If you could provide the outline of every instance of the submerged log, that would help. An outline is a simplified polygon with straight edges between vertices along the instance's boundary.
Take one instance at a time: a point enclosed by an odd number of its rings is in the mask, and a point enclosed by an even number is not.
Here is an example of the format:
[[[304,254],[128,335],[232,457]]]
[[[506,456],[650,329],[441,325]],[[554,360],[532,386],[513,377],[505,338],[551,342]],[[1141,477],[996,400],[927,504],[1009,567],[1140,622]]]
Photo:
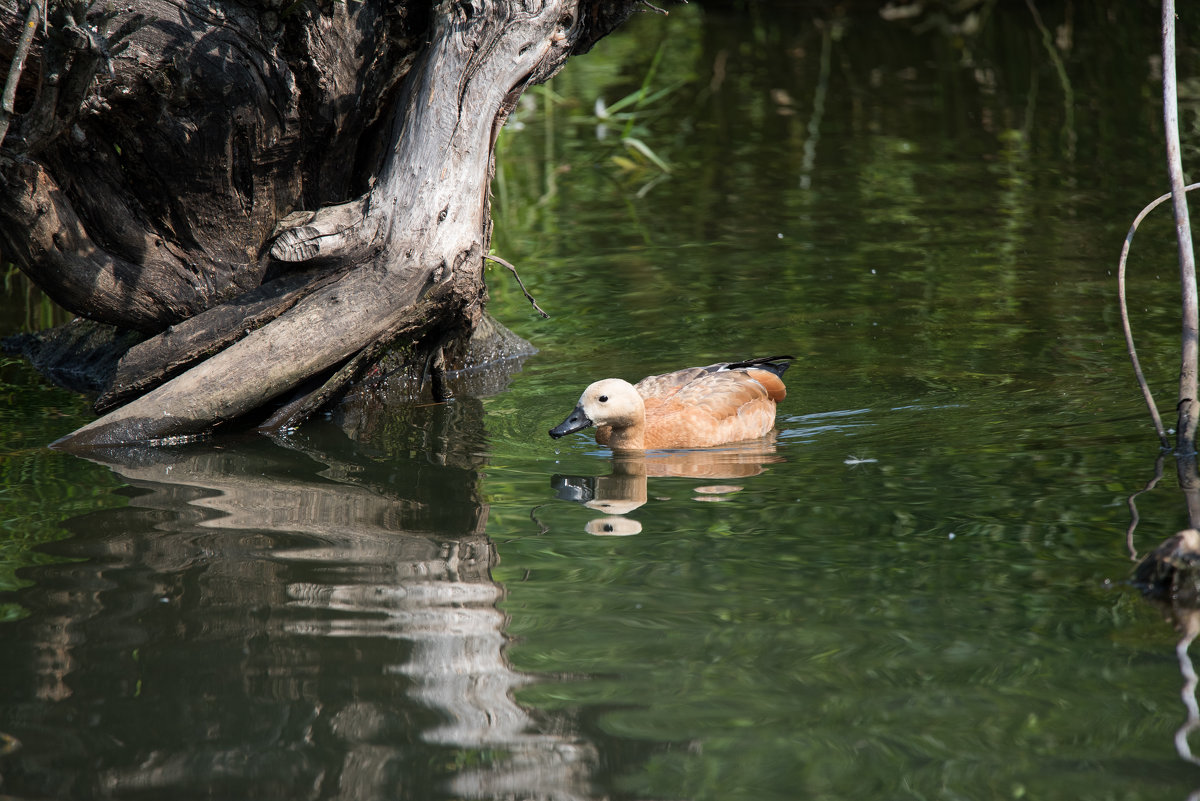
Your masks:
[[[446,0],[429,12],[413,3],[295,4],[287,22],[271,3],[256,11],[235,2],[165,4],[155,0],[139,0],[103,20],[58,8],[40,57],[49,70],[75,77],[49,100],[41,91],[0,148],[0,242],[21,268],[59,302],[79,314],[153,335],[124,358],[99,406],[108,414],[59,441],[62,446],[85,447],[185,436],[282,405],[269,420],[270,427],[292,427],[334,397],[396,341],[406,345],[415,365],[439,364],[446,343],[465,338],[484,313],[482,262],[491,240],[488,194],[496,135],[524,89],[553,75],[572,53],[584,52],[632,12],[636,0]],[[9,41],[23,19],[12,0],[0,0],[0,29]],[[80,94],[81,69],[97,74],[105,63],[115,68]],[[63,31],[90,29],[82,45]],[[91,47],[103,55],[90,61],[80,56]]]
[[[1200,609],[1200,532],[1195,529],[1184,529],[1166,540],[1139,562],[1131,581],[1146,597],[1184,608]]]
[[[52,383],[81,394],[95,396],[111,384],[121,358],[144,338],[135,332],[118,330],[98,322],[76,318],[66,324],[34,333],[20,333],[0,340],[0,350],[23,356]]]

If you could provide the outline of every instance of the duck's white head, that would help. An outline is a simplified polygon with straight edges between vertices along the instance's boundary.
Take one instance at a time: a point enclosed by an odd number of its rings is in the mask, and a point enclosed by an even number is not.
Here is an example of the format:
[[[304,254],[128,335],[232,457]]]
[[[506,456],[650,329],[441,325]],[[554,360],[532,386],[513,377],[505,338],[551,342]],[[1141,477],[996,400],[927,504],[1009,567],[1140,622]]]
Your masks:
[[[585,429],[590,426],[610,426],[617,429],[643,424],[645,417],[645,407],[641,397],[633,385],[621,379],[605,379],[593,383],[584,390],[575,409],[560,425],[550,430],[550,435],[556,438]]]

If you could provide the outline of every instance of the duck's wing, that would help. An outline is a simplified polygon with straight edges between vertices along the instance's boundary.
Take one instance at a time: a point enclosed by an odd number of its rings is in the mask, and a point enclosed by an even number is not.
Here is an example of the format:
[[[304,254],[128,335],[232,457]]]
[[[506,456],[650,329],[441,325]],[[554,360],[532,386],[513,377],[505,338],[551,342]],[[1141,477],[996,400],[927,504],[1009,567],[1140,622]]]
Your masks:
[[[654,399],[663,400],[670,397],[698,378],[716,371],[725,366],[725,363],[703,367],[687,368],[673,372],[664,374],[649,376],[638,382],[635,387],[644,400],[650,400]]]
[[[646,399],[646,448],[680,448],[705,447],[761,437],[774,427],[777,399],[782,399],[787,392],[778,376],[764,370],[715,371],[696,378],[666,398]]]
[[[773,410],[773,404],[786,397],[786,388],[779,377],[765,370],[747,369],[711,373],[695,379],[677,391],[671,398],[672,403],[689,408],[701,409],[717,418],[736,415],[748,404],[770,402]]]
[[[724,370],[751,369],[766,370],[780,378],[796,357],[788,355],[778,355],[780,356],[762,357],[720,365]]]
[[[794,357],[785,355],[757,358],[736,362],[723,362],[701,367],[686,368],[674,372],[646,377],[634,385],[643,399],[666,399],[690,384],[713,374],[732,372],[747,372],[771,391],[774,400],[779,401],[787,394],[780,378],[787,369]]]

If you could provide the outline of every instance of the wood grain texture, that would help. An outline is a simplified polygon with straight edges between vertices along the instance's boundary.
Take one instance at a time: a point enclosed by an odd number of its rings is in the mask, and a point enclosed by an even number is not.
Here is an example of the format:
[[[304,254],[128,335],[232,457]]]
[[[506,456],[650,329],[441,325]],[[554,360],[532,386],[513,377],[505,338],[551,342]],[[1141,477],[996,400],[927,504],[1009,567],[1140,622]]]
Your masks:
[[[355,374],[339,367],[363,364],[354,354],[374,352],[381,341],[403,336],[432,354],[453,330],[468,330],[481,317],[486,295],[481,264],[491,239],[488,197],[496,132],[527,84],[551,76],[565,61],[581,32],[579,2],[551,0],[538,4],[493,0],[483,3],[439,4],[424,46],[395,97],[380,140],[387,143],[364,194],[309,212],[290,216],[275,233],[279,259],[344,269],[343,275],[303,297],[279,315],[156,388],[61,440],[61,447],[88,447],[194,434],[276,403],[305,382],[330,376],[338,384],[322,386],[318,397],[328,399]],[[303,399],[291,407],[307,415],[315,407]]]

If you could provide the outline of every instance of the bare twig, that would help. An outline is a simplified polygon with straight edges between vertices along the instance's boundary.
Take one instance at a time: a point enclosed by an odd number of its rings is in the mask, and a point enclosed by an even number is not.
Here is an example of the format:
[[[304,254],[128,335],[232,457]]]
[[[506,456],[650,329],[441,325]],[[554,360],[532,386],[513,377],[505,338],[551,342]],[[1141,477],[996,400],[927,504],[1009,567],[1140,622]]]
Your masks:
[[[1166,434],[1158,411],[1140,365],[1134,344],[1127,307],[1126,276],[1127,262],[1134,235],[1138,227],[1147,215],[1155,208],[1172,197],[1169,193],[1161,196],[1145,206],[1135,218],[1127,234],[1120,256],[1118,268],[1118,290],[1120,315],[1128,352],[1133,365],[1136,377],[1153,420],[1162,448],[1171,448]],[[1200,188],[1200,183],[1195,183],[1185,187],[1185,192]]]
[[[528,291],[518,273],[517,269],[509,262],[497,256],[485,254],[484,258],[488,259],[505,267],[512,272],[525,296],[529,301],[537,312],[544,318],[549,318],[550,315],[541,308],[533,297]]]
[[[24,64],[39,21],[44,15],[44,0],[31,0],[22,33],[13,57],[0,104],[0,144],[2,144],[7,132],[12,116],[15,111],[15,98]]]
[[[1163,107],[1168,166],[1179,256],[1182,306],[1181,356],[1178,421],[1176,440],[1178,452],[1194,453],[1197,424],[1200,419],[1200,308],[1197,290],[1195,261],[1180,151],[1175,54],[1175,0],[1162,0],[1162,39]]]

